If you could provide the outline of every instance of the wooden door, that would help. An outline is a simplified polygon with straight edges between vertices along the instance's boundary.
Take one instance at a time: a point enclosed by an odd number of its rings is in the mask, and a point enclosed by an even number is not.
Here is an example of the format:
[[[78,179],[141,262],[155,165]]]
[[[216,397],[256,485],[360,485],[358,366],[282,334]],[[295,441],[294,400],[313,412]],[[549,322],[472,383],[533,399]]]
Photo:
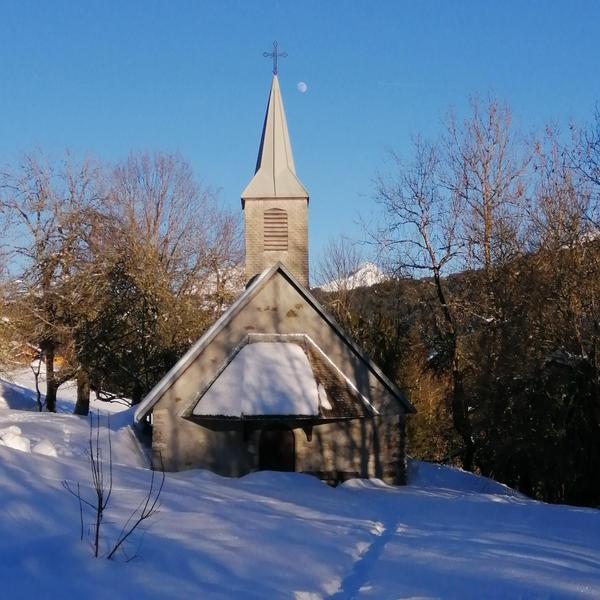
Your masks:
[[[293,431],[284,425],[280,424],[267,427],[261,431],[259,442],[259,470],[285,471],[295,471],[295,440]]]

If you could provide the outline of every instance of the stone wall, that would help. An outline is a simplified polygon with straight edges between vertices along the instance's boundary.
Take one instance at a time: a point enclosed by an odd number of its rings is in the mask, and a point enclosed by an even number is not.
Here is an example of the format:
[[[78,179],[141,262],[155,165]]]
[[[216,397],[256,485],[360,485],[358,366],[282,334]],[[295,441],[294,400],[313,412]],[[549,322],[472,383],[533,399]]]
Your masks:
[[[313,473],[331,482],[338,482],[354,477],[378,477],[391,484],[405,484],[405,461],[404,456],[405,422],[404,416],[391,416],[387,417],[374,417],[314,426],[310,441],[303,430],[295,430],[296,452],[296,471]]]
[[[373,417],[342,422],[318,424],[312,427],[312,431],[294,427],[296,471],[314,474],[331,483],[336,483],[354,477],[377,477],[391,484],[405,484],[405,420],[403,414],[389,417]],[[163,464],[166,470],[182,470],[192,468],[204,468],[224,476],[239,476],[258,470],[260,429],[255,429],[245,436],[242,421],[226,431],[216,431],[180,418],[167,408],[157,406],[154,413],[153,452],[153,461],[156,468]]]

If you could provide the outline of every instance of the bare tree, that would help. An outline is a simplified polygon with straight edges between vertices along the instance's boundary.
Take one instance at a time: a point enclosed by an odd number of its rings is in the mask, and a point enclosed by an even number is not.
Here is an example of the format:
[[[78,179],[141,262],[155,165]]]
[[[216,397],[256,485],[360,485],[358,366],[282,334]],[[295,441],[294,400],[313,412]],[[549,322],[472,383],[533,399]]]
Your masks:
[[[575,173],[590,184],[591,197],[584,216],[596,229],[600,228],[600,107],[596,107],[593,122],[587,127],[579,128],[571,125],[572,138],[570,144],[560,150],[568,156],[569,165]]]
[[[60,163],[53,163],[38,155],[27,155],[17,169],[3,174],[0,183],[0,209],[4,218],[7,244],[18,285],[13,286],[11,325],[23,341],[41,349],[46,369],[46,409],[56,411],[56,391],[65,380],[77,378],[78,396],[75,413],[88,414],[90,382],[104,380],[113,394],[129,396],[137,403],[179,356],[224,309],[237,291],[236,278],[241,257],[240,220],[221,204],[213,193],[197,183],[188,164],[179,156],[159,154],[131,154],[126,161],[109,170],[89,161],[77,163],[68,156]]]
[[[40,155],[26,155],[18,169],[3,175],[1,185],[0,209],[4,218],[7,245],[20,283],[12,302],[18,302],[19,308],[15,330],[20,332],[25,340],[40,348],[43,354],[46,370],[46,409],[56,411],[56,393],[59,386],[76,372],[77,366],[71,335],[73,310],[79,305],[76,286],[72,285],[77,267],[76,256],[81,246],[84,223],[83,211],[100,201],[97,188],[96,165],[89,161],[77,164],[68,157],[57,167]],[[63,363],[58,374],[55,363],[59,351]]]
[[[101,528],[105,511],[109,503],[112,492],[113,480],[112,448],[110,432],[110,422],[107,423],[108,441],[108,467],[106,463],[100,437],[101,430],[100,415],[98,411],[94,425],[94,415],[90,414],[90,425],[88,449],[88,457],[90,464],[91,477],[94,494],[94,500],[88,500],[82,497],[79,481],[77,485],[77,492],[67,480],[63,480],[63,487],[72,495],[78,498],[80,514],[81,539],[83,539],[83,504],[94,510],[94,537],[93,542],[94,556],[98,557],[100,549]]]
[[[363,258],[358,245],[345,237],[341,237],[336,239],[330,239],[323,254],[323,257],[319,264],[317,278],[323,284],[330,284],[331,291],[346,290],[350,289],[351,285],[349,281],[352,275],[354,275],[363,261]]]
[[[92,302],[77,331],[78,348],[97,376],[109,386],[111,392],[128,394],[136,404],[230,301],[233,291],[228,283],[241,259],[239,220],[220,204],[211,191],[197,184],[189,166],[181,157],[158,153],[154,155],[132,155],[109,174],[107,204],[95,219],[89,243],[92,255],[85,281]]]
[[[545,331],[553,333],[545,343],[549,350],[555,350],[559,338],[576,340],[576,347],[569,350],[586,359],[591,359],[596,369],[600,331],[600,310],[598,305],[599,297],[600,258],[598,250],[599,231],[590,217],[594,212],[594,182],[578,169],[573,169],[572,156],[576,152],[560,143],[558,133],[548,129],[545,138],[537,145],[534,201],[529,212],[530,233],[529,237],[530,249],[539,271],[545,275],[548,286],[545,290],[546,295],[552,298],[552,306],[559,314],[545,317],[554,327],[544,327]],[[561,323],[567,325],[568,331],[563,330],[557,335]]]
[[[79,501],[80,539],[84,539],[84,507],[90,508],[94,514],[93,535],[92,545],[95,558],[99,556],[101,548],[101,530],[105,514],[108,509],[113,489],[113,471],[112,448],[109,416],[106,423],[107,441],[106,448],[101,437],[100,411],[98,411],[94,420],[94,415],[90,413],[90,424],[88,454],[93,492],[93,496],[90,500],[82,496],[80,482],[75,487],[65,479],[62,486]],[[139,504],[127,520],[108,554],[106,558],[111,559],[137,529],[147,520],[156,514],[160,506],[160,496],[164,487],[165,477],[164,469],[161,469],[160,483],[156,483],[155,471],[151,471],[151,479],[148,491]]]
[[[461,299],[464,313],[478,321],[479,355],[476,359],[490,374],[505,352],[499,330],[520,301],[517,292],[518,260],[526,250],[525,236],[527,231],[526,193],[529,185],[532,145],[525,142],[514,127],[510,108],[492,97],[484,101],[474,97],[471,102],[470,114],[460,123],[454,115],[449,116],[443,142],[445,168],[444,183],[460,204],[458,228],[463,247],[460,267],[472,273],[482,272],[483,279]]]
[[[124,163],[116,166],[112,175],[111,212],[124,223],[127,230],[137,235],[144,245],[154,251],[158,260],[170,278],[170,284],[176,294],[184,294],[196,288],[198,279],[215,274],[222,279],[228,267],[236,266],[241,257],[240,250],[239,219],[219,204],[212,190],[200,186],[196,181],[188,163],[177,155],[158,153],[153,155],[145,154],[131,154]]]
[[[42,412],[44,404],[42,401],[41,396],[42,396],[40,388],[40,377],[43,357],[41,352],[37,351],[35,355],[32,359],[30,363],[30,368],[34,377],[34,381],[36,394],[36,405],[39,412]]]
[[[577,126],[573,123],[570,127],[571,137],[570,144],[562,147],[562,149],[568,157],[570,167],[575,171],[594,185],[600,187],[600,106],[596,106],[592,122],[586,126]]]
[[[511,261],[520,251],[521,222],[522,206],[526,189],[525,183],[527,171],[531,157],[517,138],[512,125],[512,116],[510,108],[492,97],[485,103],[475,97],[471,102],[471,114],[463,123],[459,123],[457,117],[450,113],[444,142],[446,159],[449,169],[449,175],[446,183],[461,200],[461,232],[465,241],[467,266],[484,269],[487,278],[491,278],[493,268]]]
[[[328,293],[326,304],[352,336],[356,333],[354,329],[355,311],[352,306],[352,299],[355,295],[357,284],[352,278],[357,272],[362,262],[362,258],[358,245],[346,238],[330,239],[318,267],[318,278],[322,283],[322,289]]]
[[[156,483],[156,471],[152,469],[150,483],[147,494],[140,502],[138,506],[125,523],[117,539],[107,557],[108,559],[112,559],[119,549],[123,550],[124,545],[129,539],[132,534],[147,520],[154,516],[160,508],[160,498],[165,482],[165,473],[161,458],[160,482]]]
[[[439,431],[441,443],[432,451],[432,422],[444,421],[438,398],[448,398],[454,431],[461,439],[461,461],[539,498],[597,504],[600,489],[593,475],[599,453],[598,377],[600,349],[600,238],[598,234],[598,182],[594,128],[566,145],[562,135],[549,129],[543,139],[530,144],[515,132],[509,109],[492,100],[484,104],[476,100],[466,121],[450,117],[447,134],[434,147],[418,140],[408,163],[393,156],[393,167],[377,181],[376,197],[382,210],[381,226],[372,231],[372,239],[388,258],[393,271],[414,278],[414,297],[409,291],[404,304],[415,315],[403,343],[411,347],[411,360],[403,361],[404,383],[426,407],[424,420],[413,420],[409,427],[423,428],[409,434],[423,457],[452,451],[455,441],[445,428]]]
[[[394,170],[393,175],[380,176],[377,182],[376,199],[383,211],[383,222],[371,236],[396,272],[416,276],[431,276],[442,318],[439,329],[444,343],[444,352],[451,367],[451,403],[454,428],[463,442],[462,461],[464,468],[472,470],[474,443],[464,389],[457,320],[443,277],[451,267],[461,249],[460,224],[462,195],[451,193],[443,183],[444,175],[441,159],[434,146],[418,139],[414,143],[414,160],[406,165],[397,155],[392,155]]]
[[[548,127],[542,139],[536,144],[534,156],[534,173],[531,200],[528,207],[527,222],[529,229],[527,233],[528,252],[536,252],[543,248],[554,251],[577,244],[594,233],[594,227],[588,216],[591,210],[592,198],[591,184],[577,170],[572,168],[572,149],[563,145],[560,141],[560,132]]]

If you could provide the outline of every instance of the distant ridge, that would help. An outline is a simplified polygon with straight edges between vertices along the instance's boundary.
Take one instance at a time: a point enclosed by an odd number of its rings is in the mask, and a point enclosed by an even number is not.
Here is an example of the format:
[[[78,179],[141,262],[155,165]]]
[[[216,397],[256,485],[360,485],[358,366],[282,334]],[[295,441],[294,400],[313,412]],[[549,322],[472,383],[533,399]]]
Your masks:
[[[342,290],[346,290],[355,289],[361,287],[370,287],[386,280],[387,278],[383,272],[374,263],[366,262],[360,265],[357,269],[346,278],[334,279],[318,287],[325,292],[334,292]]]

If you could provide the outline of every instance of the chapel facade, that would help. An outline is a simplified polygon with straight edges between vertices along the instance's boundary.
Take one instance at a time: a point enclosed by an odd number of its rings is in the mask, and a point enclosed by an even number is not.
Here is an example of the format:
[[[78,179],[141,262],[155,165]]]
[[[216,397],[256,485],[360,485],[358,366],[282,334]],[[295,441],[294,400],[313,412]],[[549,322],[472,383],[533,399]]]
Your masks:
[[[278,78],[274,72],[260,142],[255,174],[241,195],[245,229],[245,266],[248,283],[245,291],[209,330],[198,340],[145,398],[134,414],[136,423],[151,430],[153,466],[173,470],[204,468],[225,476],[239,476],[261,469],[295,471],[313,474],[333,484],[354,477],[377,477],[395,485],[405,481],[405,458],[404,443],[406,415],[415,410],[395,384],[362,352],[308,290],[308,193],[297,176]]]

